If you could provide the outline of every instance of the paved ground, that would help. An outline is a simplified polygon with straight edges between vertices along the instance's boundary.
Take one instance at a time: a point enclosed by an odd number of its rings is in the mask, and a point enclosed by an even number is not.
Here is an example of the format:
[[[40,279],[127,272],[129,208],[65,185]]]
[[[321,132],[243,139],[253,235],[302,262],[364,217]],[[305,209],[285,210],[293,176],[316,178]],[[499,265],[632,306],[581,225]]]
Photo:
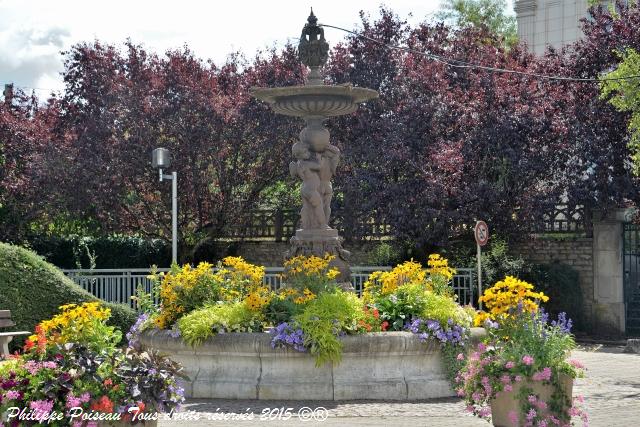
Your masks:
[[[460,427],[487,426],[486,422],[466,414],[462,402],[457,399],[442,399],[408,403],[395,403],[387,401],[362,401],[340,402],[315,401],[311,402],[289,401],[269,401],[195,400],[188,402],[182,415],[187,419],[180,421],[160,421],[159,425],[163,427],[180,425],[217,426],[223,425],[240,427],[261,425],[276,426],[391,426],[395,427],[416,426],[451,426]],[[574,388],[574,395],[583,395],[590,418],[590,425],[595,427],[640,426],[640,355],[622,353],[622,347],[606,347],[592,346],[575,352],[574,357],[582,361],[588,369],[586,378],[578,380]],[[285,411],[289,407],[294,415],[289,419],[268,419],[269,412],[286,417]],[[312,409],[316,409],[316,417],[327,418],[323,421],[302,421]],[[253,419],[237,419],[253,414]]]

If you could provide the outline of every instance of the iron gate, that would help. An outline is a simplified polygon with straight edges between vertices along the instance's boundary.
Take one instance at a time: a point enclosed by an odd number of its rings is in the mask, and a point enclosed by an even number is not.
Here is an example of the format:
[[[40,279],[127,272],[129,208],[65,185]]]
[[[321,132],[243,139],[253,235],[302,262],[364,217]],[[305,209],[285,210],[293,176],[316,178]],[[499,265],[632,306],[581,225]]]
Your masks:
[[[623,266],[624,288],[625,314],[626,336],[640,336],[640,225],[625,222],[623,230]]]

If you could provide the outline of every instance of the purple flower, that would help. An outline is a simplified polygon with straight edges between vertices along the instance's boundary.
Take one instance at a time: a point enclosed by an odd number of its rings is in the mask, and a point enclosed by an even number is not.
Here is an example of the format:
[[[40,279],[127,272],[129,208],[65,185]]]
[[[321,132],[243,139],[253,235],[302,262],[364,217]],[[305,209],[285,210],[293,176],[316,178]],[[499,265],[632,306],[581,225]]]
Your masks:
[[[572,326],[572,321],[569,317],[568,319],[565,312],[562,312],[558,314],[558,316],[557,321],[552,321],[551,324],[553,327],[557,327],[561,332],[567,334],[571,332]]]
[[[304,334],[302,329],[293,327],[286,322],[282,322],[269,332],[272,336],[271,343],[272,348],[281,347],[291,347],[297,351],[302,352],[308,351],[304,345]]]
[[[147,313],[142,313],[137,319],[135,323],[131,327],[129,331],[126,335],[128,342],[128,347],[137,347],[139,343],[139,338],[141,331],[142,325],[147,321],[149,317]]]

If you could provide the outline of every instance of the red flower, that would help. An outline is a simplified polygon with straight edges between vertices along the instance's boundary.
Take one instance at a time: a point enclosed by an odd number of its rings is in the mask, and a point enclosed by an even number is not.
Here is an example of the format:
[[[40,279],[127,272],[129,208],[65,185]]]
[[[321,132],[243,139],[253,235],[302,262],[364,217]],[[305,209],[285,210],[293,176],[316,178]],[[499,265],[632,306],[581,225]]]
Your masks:
[[[29,352],[35,345],[35,343],[29,339],[28,338],[25,342],[24,346],[23,348],[24,352]]]
[[[389,322],[388,321],[384,321],[381,325],[382,331],[386,331],[389,325]]]
[[[373,311],[373,315],[377,320],[379,317],[379,313],[378,309],[373,308],[375,309]]]
[[[106,413],[113,413],[114,405],[107,395],[101,397],[98,401],[94,401],[91,405],[91,409],[97,412]]]
[[[47,341],[46,335],[44,331],[41,327],[40,325],[36,325],[35,330],[35,331],[37,335],[37,352],[39,353],[43,353],[46,351]]]
[[[107,387],[112,386],[113,383],[111,379],[106,379],[105,381],[104,379],[103,385]]]

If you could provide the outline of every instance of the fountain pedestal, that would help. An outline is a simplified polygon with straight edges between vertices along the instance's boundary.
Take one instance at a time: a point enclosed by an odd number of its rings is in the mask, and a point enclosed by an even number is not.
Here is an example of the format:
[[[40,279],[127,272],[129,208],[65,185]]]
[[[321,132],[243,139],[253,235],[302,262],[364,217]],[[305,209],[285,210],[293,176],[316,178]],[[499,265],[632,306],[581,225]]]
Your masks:
[[[353,113],[357,110],[358,104],[378,97],[378,93],[372,89],[358,88],[348,85],[323,85],[322,67],[327,63],[329,46],[324,37],[324,33],[312,11],[303,29],[298,49],[301,62],[310,68],[307,85],[275,88],[252,88],[251,92],[253,96],[268,103],[276,113],[304,118],[307,126],[301,131],[298,142],[293,145],[292,152],[294,158],[289,167],[291,175],[300,179],[302,196],[301,227],[291,239],[291,249],[284,256],[288,258],[302,255],[323,257],[327,254],[335,256],[330,265],[341,271],[337,279],[344,287],[350,287],[350,271],[348,261],[349,252],[343,249],[342,240],[335,229],[330,228],[331,202],[333,194],[332,179],[340,159],[340,149],[330,143],[329,132],[322,123],[329,117]]]

